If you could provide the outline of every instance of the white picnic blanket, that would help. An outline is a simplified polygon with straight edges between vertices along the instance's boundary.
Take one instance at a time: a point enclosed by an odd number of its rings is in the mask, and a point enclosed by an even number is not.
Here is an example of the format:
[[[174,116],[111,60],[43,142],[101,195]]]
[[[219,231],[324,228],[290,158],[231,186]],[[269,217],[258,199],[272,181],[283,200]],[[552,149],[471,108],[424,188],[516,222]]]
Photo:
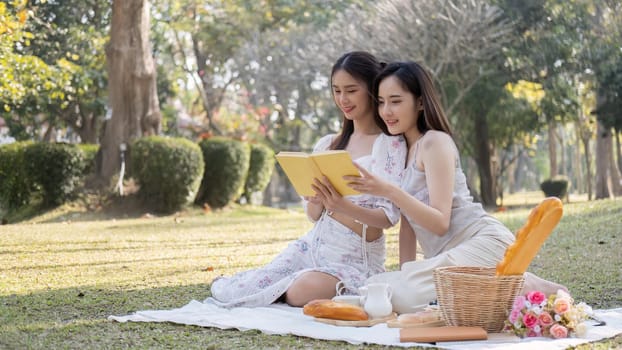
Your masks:
[[[124,316],[108,316],[109,320],[121,322],[166,322],[224,329],[257,330],[267,334],[292,335],[328,340],[339,340],[354,344],[363,344],[361,343],[409,347],[414,345],[428,347],[433,345],[422,343],[399,343],[399,329],[386,327],[386,324],[379,324],[372,327],[347,327],[330,325],[314,321],[312,317],[303,314],[301,308],[296,308],[281,304],[274,304],[268,307],[227,309],[193,300],[182,308],[167,310],[155,310],[139,311],[133,314]],[[437,343],[436,347],[451,349],[563,349],[567,347],[611,337],[622,333],[622,308],[595,311],[596,316],[606,322],[605,326],[593,326],[594,322],[588,321],[588,330],[584,338],[571,338],[554,340],[547,338],[530,338],[520,339],[513,336],[492,334],[488,341],[451,342]]]

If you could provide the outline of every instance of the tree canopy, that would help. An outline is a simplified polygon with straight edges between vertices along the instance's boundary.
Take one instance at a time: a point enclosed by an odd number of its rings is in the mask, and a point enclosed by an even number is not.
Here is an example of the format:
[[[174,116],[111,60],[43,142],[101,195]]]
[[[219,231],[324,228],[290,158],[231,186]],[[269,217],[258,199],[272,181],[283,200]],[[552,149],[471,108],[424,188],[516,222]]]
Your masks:
[[[416,60],[427,66],[434,75],[444,105],[457,131],[456,138],[466,158],[475,160],[470,176],[477,175],[482,202],[493,206],[514,161],[547,148],[549,161],[547,173],[565,172],[568,151],[564,148],[564,126],[573,125],[584,145],[585,171],[594,166],[588,155],[598,137],[595,123],[620,135],[622,102],[622,5],[615,1],[563,0],[386,0],[372,1],[235,0],[229,1],[151,0],[149,38],[156,69],[157,102],[162,113],[162,133],[195,139],[218,134],[270,144],[273,149],[308,150],[319,136],[339,130],[341,118],[332,101],[328,86],[330,66],[346,50],[369,50],[383,60]],[[0,3],[0,75],[0,114],[15,139],[100,143],[104,121],[112,115],[107,52],[111,35],[113,0],[15,0]]]

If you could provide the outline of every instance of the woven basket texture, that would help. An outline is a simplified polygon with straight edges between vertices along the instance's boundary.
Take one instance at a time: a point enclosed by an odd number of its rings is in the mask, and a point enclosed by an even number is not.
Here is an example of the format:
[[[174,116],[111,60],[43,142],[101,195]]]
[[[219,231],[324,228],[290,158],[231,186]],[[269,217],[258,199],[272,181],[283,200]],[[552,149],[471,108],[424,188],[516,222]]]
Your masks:
[[[439,306],[442,316],[449,326],[478,326],[493,334],[502,331],[510,310],[517,295],[521,292],[524,281],[523,275],[495,276],[496,268],[454,266],[437,268],[433,273]]]

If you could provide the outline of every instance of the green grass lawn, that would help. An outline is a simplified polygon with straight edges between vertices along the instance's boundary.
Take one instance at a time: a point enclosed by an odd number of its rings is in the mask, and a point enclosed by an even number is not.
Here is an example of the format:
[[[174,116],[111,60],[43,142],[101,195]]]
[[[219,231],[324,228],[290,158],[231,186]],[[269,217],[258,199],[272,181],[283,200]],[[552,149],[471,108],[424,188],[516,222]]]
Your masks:
[[[182,306],[192,299],[201,300],[209,296],[209,285],[213,278],[266,264],[291,241],[306,232],[311,226],[302,212],[255,207],[238,207],[206,215],[198,209],[171,216],[99,220],[97,215],[62,208],[18,224],[0,226],[0,349],[121,348],[194,348],[200,349],[265,348],[358,349],[363,347],[291,336],[268,336],[255,331],[244,332],[158,323],[119,323],[106,321],[107,316],[125,314],[144,309],[168,309]],[[586,302],[596,308],[622,307],[622,256],[619,252],[622,245],[622,201],[575,202],[570,201],[559,226],[549,238],[530,267],[530,271],[568,286],[576,300]],[[514,231],[524,222],[529,209],[515,209],[496,215]],[[395,228],[388,232],[388,269],[397,269],[397,238]],[[605,348],[622,347],[622,335],[614,339],[579,348]],[[518,204],[533,204],[525,198],[517,198]],[[378,346],[365,346],[372,349],[387,348]]]

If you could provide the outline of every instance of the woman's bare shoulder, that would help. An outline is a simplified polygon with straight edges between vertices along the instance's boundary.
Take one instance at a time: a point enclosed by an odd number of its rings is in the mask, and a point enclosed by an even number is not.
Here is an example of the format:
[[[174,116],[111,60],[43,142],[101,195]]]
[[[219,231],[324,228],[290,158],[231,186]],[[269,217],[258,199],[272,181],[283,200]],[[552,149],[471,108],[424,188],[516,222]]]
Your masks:
[[[425,137],[422,139],[423,147],[427,149],[428,148],[444,148],[447,146],[451,146],[448,148],[454,148],[454,142],[451,136],[445,132],[434,130],[430,130],[425,133]]]

